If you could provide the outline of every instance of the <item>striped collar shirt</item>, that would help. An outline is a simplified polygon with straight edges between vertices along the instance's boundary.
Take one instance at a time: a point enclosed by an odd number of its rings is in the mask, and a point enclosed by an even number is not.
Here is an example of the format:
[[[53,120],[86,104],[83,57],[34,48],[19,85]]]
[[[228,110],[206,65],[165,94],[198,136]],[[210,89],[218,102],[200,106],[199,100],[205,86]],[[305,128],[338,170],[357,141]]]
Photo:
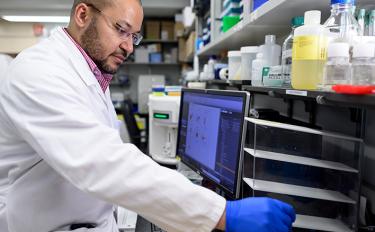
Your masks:
[[[100,86],[104,93],[108,87],[114,75],[102,73],[98,67],[95,63],[84,50],[70,35],[66,29],[65,28],[63,29],[66,34],[75,45],[81,53],[85,59],[94,75],[99,83]]]

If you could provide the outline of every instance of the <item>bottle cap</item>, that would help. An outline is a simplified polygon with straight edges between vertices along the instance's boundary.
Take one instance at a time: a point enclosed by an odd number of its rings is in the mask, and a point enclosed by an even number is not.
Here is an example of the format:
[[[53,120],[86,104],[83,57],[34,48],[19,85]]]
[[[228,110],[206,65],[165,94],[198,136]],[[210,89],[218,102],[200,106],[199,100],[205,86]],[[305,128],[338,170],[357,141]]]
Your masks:
[[[371,10],[370,15],[370,17],[375,17],[375,10]]]
[[[360,9],[358,14],[358,18],[365,18],[366,14],[366,9]]]
[[[349,44],[340,42],[342,43],[337,42],[339,43],[330,43],[328,47],[328,57],[344,57],[349,58]]]
[[[259,51],[259,47],[257,46],[248,46],[246,47],[241,47],[241,53],[257,53]]]
[[[265,38],[265,44],[275,44],[276,42],[276,36],[274,35],[266,35]]]
[[[321,11],[315,10],[311,11],[306,11],[304,15],[304,24],[307,25],[320,25],[321,21]]]
[[[301,26],[304,25],[304,17],[302,16],[296,16],[298,17],[293,17],[291,21],[292,26],[295,27]]]
[[[353,48],[353,58],[369,58],[374,57],[375,53],[375,44],[367,43],[358,43],[360,44],[355,44]]]
[[[331,0],[331,5],[338,4],[350,4],[354,5],[355,4],[355,0]]]

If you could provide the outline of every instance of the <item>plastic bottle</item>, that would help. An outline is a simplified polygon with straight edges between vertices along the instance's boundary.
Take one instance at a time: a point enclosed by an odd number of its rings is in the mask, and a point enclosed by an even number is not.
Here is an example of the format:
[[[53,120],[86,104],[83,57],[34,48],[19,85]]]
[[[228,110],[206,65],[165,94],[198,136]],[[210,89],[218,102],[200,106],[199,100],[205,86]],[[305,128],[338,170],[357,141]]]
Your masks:
[[[259,51],[259,47],[255,46],[250,46],[248,47],[242,47],[240,51],[241,51],[241,72],[242,70],[241,76],[241,80],[251,80],[252,65],[252,61],[256,59],[256,55],[258,52]]]
[[[290,34],[286,39],[283,44],[282,49],[282,74],[284,81],[283,86],[288,88],[291,87],[291,81],[290,77],[291,73],[292,55],[293,42],[294,36],[294,32],[296,28],[303,25],[304,23],[304,18],[302,17],[294,17],[291,22],[292,26],[292,30]]]
[[[208,79],[211,80],[215,79],[215,70],[216,58],[215,56],[211,56],[208,62]]]
[[[359,34],[360,36],[364,36],[365,34],[365,26],[366,10],[364,9],[360,9],[358,14],[358,18],[357,22],[358,20],[359,30]]]
[[[266,61],[263,59],[263,55],[262,53],[258,53],[255,60],[253,60],[252,65],[252,86],[263,86],[262,75],[263,77],[263,69],[265,65]]]
[[[334,41],[339,42],[347,42],[351,44],[355,36],[359,36],[359,25],[357,21],[353,15],[353,9],[355,6],[355,0],[331,0],[331,15],[323,25],[329,29],[329,35]]]
[[[374,57],[375,51],[375,44],[365,43],[359,43],[354,45],[353,49],[352,68],[352,75],[351,84],[354,85],[361,85],[359,86],[369,85],[373,84],[375,80],[375,61]]]
[[[311,90],[317,89],[319,83],[321,83],[323,75],[323,71],[326,60],[326,53],[328,42],[328,40],[326,36],[327,30],[324,26],[320,25],[321,15],[321,11],[306,11],[304,19],[304,26],[301,26],[295,29],[294,38],[292,60],[292,74],[291,79],[293,88]]]
[[[259,48],[259,52],[263,54],[263,58],[265,61],[265,65],[269,67],[269,66],[273,66],[280,65],[281,50],[281,46],[277,44],[276,43],[276,36],[274,35],[266,35],[265,38],[265,44],[260,46]]]
[[[340,42],[335,43],[330,43],[328,47],[328,60],[325,67],[325,72],[322,89],[330,91],[334,85],[343,84],[350,84],[351,72],[350,56],[349,51],[350,47],[348,43]]]
[[[372,10],[369,15],[369,36],[375,36],[375,10]]]

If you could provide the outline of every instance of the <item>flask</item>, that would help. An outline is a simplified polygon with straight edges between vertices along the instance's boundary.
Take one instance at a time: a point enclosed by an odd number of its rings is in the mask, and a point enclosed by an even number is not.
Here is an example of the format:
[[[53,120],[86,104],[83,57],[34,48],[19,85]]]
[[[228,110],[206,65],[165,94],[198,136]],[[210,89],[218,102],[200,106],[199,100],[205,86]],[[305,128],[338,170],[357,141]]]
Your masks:
[[[354,37],[359,35],[359,25],[357,21],[353,15],[353,9],[355,6],[355,0],[331,0],[331,16],[325,21],[324,25],[329,31],[329,37],[333,39],[334,41],[339,42],[347,42],[351,44],[353,41]]]

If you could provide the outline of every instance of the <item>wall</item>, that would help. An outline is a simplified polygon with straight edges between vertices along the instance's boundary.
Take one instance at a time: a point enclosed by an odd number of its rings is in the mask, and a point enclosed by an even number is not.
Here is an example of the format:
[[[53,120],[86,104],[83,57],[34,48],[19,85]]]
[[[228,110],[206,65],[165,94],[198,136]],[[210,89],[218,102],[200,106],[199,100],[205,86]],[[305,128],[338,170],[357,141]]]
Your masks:
[[[24,49],[29,47],[33,45],[39,41],[38,37],[35,37],[33,32],[32,23],[11,23],[0,19],[0,53],[16,54]]]

